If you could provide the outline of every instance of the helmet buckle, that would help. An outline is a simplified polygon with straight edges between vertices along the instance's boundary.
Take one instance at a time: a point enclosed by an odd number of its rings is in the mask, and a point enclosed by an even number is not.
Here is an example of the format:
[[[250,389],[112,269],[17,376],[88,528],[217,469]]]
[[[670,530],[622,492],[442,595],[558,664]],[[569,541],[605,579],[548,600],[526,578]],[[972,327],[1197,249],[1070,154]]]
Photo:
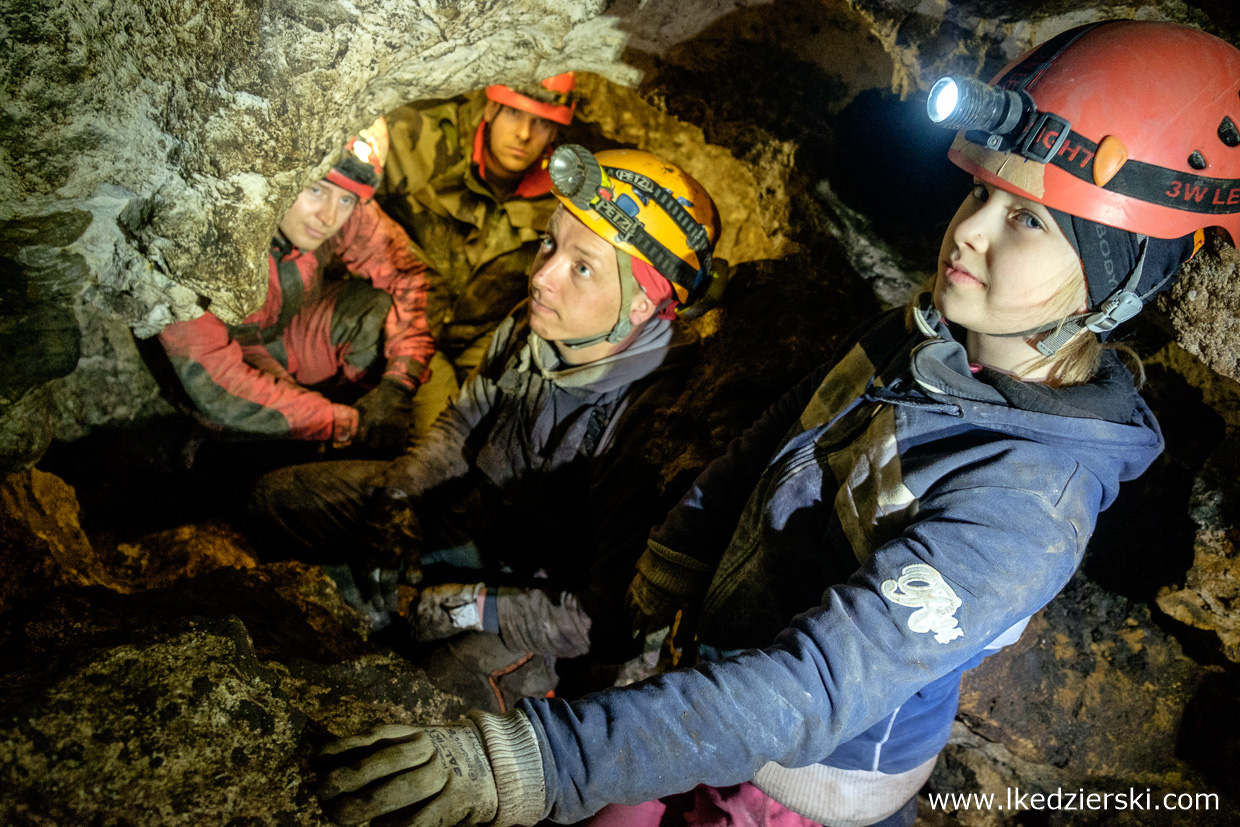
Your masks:
[[[1125,290],[1105,302],[1099,312],[1091,316],[1086,326],[1089,330],[1098,333],[1109,332],[1122,323],[1136,316],[1143,309],[1143,304],[1139,296],[1135,293]]]

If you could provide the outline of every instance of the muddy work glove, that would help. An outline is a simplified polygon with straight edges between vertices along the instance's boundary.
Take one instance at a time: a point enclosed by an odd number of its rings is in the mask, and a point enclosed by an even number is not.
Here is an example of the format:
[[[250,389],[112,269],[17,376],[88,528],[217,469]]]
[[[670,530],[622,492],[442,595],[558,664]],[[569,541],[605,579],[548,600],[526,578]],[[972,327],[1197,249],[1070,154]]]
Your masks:
[[[443,827],[478,824],[504,827],[534,824],[542,818],[545,807],[545,785],[537,737],[524,712],[514,710],[504,715],[473,711],[465,722],[450,725],[419,727],[388,725],[331,743],[321,752],[318,795],[326,813],[339,825],[353,825],[381,817],[381,824],[407,827]]]
[[[695,615],[713,576],[713,568],[690,556],[678,553],[650,539],[646,550],[637,562],[637,572],[625,595],[625,609],[630,621],[634,638],[647,636],[659,630],[671,627],[678,611],[685,610],[688,615]]]
[[[378,385],[359,399],[354,405],[360,415],[356,439],[372,449],[397,453],[404,447],[412,417],[411,398],[415,389],[385,376]]]
[[[422,643],[448,638],[465,631],[480,631],[484,630],[482,602],[485,598],[486,588],[483,583],[465,584],[450,583],[428,587],[420,592],[413,627],[414,638]]]

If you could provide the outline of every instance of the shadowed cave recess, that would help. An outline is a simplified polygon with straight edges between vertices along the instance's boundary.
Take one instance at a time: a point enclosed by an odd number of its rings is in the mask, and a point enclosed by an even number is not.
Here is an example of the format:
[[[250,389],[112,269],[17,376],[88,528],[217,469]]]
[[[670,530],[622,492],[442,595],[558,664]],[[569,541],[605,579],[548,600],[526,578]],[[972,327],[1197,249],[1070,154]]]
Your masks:
[[[267,238],[303,183],[322,176],[344,136],[399,104],[576,69],[582,101],[561,142],[646,149],[684,166],[715,196],[725,225],[718,253],[733,269],[721,304],[690,322],[704,341],[699,363],[647,449],[661,464],[666,490],[680,490],[779,395],[828,358],[854,328],[878,310],[904,303],[933,272],[942,232],[970,183],[945,157],[952,134],[929,126],[924,114],[927,87],[948,71],[987,79],[1020,51],[1074,25],[1118,16],[1186,22],[1240,45],[1240,15],[1227,0],[1066,3],[879,0],[732,0],[371,4],[299,3],[248,10],[200,0],[175,8],[118,5],[108,10],[2,0],[7,40],[0,196],[0,571],[0,671],[8,689],[0,700],[0,824],[327,824],[311,789],[310,757],[323,741],[380,723],[448,721],[465,711],[460,699],[435,688],[388,634],[371,635],[319,566],[258,560],[242,512],[254,479],[273,467],[342,456],[316,444],[272,445],[221,438],[185,413],[161,368],[154,333],[204,306],[239,317],[262,300]],[[1080,572],[1013,645],[967,675],[951,740],[920,798],[919,825],[1183,825],[1240,823],[1240,784],[1232,770],[1240,750],[1240,561],[1237,550],[1240,403],[1238,254],[1214,243],[1186,267],[1179,285],[1137,319],[1127,340],[1145,359],[1148,400],[1166,433],[1167,451],[1104,512]],[[931,803],[938,794],[1015,790],[1186,794],[1201,805],[1181,810],[1005,810]],[[565,693],[591,683],[567,671]]]

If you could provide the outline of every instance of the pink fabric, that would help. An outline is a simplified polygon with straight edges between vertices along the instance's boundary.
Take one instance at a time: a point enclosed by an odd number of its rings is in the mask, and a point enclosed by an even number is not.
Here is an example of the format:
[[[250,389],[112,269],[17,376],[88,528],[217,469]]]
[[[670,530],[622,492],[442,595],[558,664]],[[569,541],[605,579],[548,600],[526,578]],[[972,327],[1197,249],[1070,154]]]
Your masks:
[[[816,823],[789,810],[763,793],[755,786],[747,782],[736,786],[717,788],[701,785],[688,792],[636,805],[610,805],[583,823],[589,827],[678,827],[682,825],[698,827],[819,827]]]
[[[670,299],[667,305],[663,307],[659,315],[663,319],[675,319],[675,310],[678,304],[675,298],[672,283],[662,275],[651,265],[632,255],[632,270],[635,278],[648,297],[658,305]]]

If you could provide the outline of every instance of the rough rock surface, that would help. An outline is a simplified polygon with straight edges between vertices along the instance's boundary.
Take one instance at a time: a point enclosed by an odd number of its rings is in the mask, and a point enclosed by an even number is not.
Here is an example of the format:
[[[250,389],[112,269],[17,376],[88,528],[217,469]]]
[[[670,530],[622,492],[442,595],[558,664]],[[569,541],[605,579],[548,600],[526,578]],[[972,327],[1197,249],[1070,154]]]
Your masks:
[[[1203,710],[1202,684],[1215,678],[1219,670],[1200,666],[1185,655],[1176,640],[1152,623],[1148,607],[1109,593],[1079,574],[1064,592],[1032,620],[1019,643],[991,657],[963,679],[960,714],[952,740],[931,781],[936,792],[997,794],[1001,806],[1007,789],[1046,793],[1056,791],[1122,792],[1151,789],[1154,803],[1164,794],[1217,792],[1220,782],[1225,794],[1209,815],[1199,811],[1160,814],[1107,811],[1050,813],[1050,824],[1114,823],[1183,825],[1230,822],[1240,816],[1227,771],[1196,759],[1191,767],[1184,759],[1201,757],[1191,746],[1185,746],[1183,733],[1197,727],[1184,721],[1222,715],[1237,699],[1214,692]],[[962,808],[954,814],[961,824],[973,826],[1012,824],[1011,804],[1003,808]]]
[[[307,722],[256,657],[241,621],[185,618],[164,628],[136,630],[123,641],[97,648],[37,673],[9,674],[7,682],[16,689],[0,710],[1,819],[6,823],[45,824],[91,823],[183,824],[220,823],[321,824],[316,799],[301,783],[309,748],[303,743]]]
[[[1151,623],[1149,608],[1104,591],[1079,574],[1057,599],[1033,619],[1019,643],[995,655],[967,675],[963,683],[960,717],[975,733],[1003,745],[1024,761],[1072,768],[1083,776],[1117,776],[1164,772],[1175,764],[1176,742],[1184,710],[1202,676],[1197,665],[1185,656],[1177,642]]]
[[[0,614],[8,609],[19,597],[61,585],[83,585],[100,582],[101,564],[78,521],[78,505],[73,489],[55,476],[36,470],[7,474],[0,485],[0,568],[5,574],[0,580]]]
[[[317,567],[286,563],[242,569],[222,569],[133,595],[97,587],[62,588],[32,595],[0,617],[0,676],[8,689],[0,703],[0,823],[41,824],[96,823],[177,824],[222,823],[323,824],[309,785],[309,757],[327,735],[356,732],[383,721],[426,722],[448,720],[462,713],[461,702],[431,687],[423,673],[401,658],[364,642],[362,620],[342,603],[333,585]]]
[[[1237,545],[1238,516],[1236,512],[1238,493],[1233,470],[1240,459],[1240,443],[1236,430],[1232,428],[1226,441],[1195,482],[1190,514],[1197,526],[1192,566],[1185,575],[1185,584],[1165,586],[1157,595],[1157,606],[1175,619],[1190,626],[1217,634],[1224,654],[1231,661],[1240,663],[1240,550]]]

